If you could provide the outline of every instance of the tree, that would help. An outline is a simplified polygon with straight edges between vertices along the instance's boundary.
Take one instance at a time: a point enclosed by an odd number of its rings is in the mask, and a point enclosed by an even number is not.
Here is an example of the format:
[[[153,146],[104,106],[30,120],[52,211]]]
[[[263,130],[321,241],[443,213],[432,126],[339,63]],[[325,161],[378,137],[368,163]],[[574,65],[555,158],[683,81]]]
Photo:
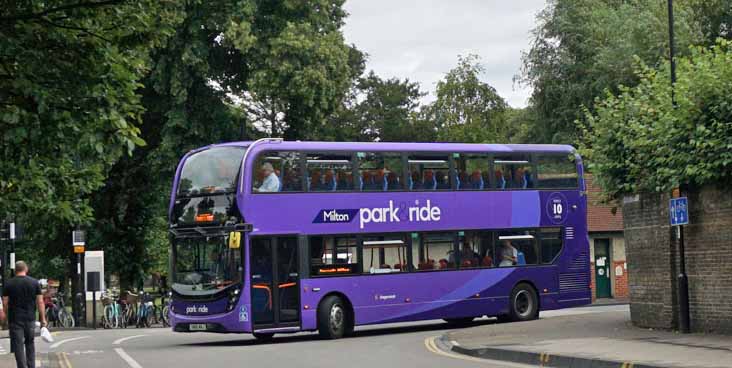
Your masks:
[[[138,91],[141,79],[149,69],[149,50],[164,41],[178,20],[178,6],[175,2],[144,0],[134,2],[120,1],[95,1],[84,2],[56,0],[52,1],[3,1],[0,6],[0,141],[0,214],[13,214],[26,226],[28,234],[44,267],[54,267],[50,261],[57,255],[72,252],[68,239],[72,225],[88,223],[92,219],[91,194],[103,185],[109,169],[120,157],[145,143],[140,137],[139,125],[143,109]]]
[[[465,57],[459,57],[458,66],[448,72],[444,79],[438,82],[436,88],[436,100],[424,110],[426,119],[434,122],[438,129],[437,139],[441,141],[468,142],[478,143],[483,142],[496,142],[505,141],[507,130],[505,116],[508,105],[492,86],[480,80],[480,76],[484,70],[477,55],[469,55]]]
[[[533,133],[528,139],[535,143],[574,143],[577,137],[574,121],[582,116],[582,106],[592,110],[593,100],[606,92],[617,93],[620,86],[635,86],[639,81],[634,69],[636,57],[649,66],[658,66],[668,56],[668,30],[666,1],[631,0],[627,1],[607,0],[552,0],[537,17],[538,25],[534,32],[534,39],[530,50],[523,55],[523,65],[519,81],[533,88],[530,104],[537,114],[536,125],[529,130]],[[677,45],[680,55],[687,54],[687,46],[704,43],[705,38],[699,20],[701,16],[689,2],[676,2],[675,16]]]
[[[624,194],[644,192],[667,192],[680,185],[700,186],[709,184],[728,185],[732,179],[732,78],[732,42],[719,40],[717,45],[711,48],[695,47],[690,56],[678,59],[676,91],[677,108],[672,105],[668,63],[658,70],[642,65],[638,73],[640,81],[636,87],[622,87],[620,93],[597,101],[594,113],[587,110],[581,153],[588,158],[589,166],[609,198],[616,198]]]
[[[93,243],[105,245],[110,251],[110,270],[120,274],[124,285],[135,285],[148,270],[166,270],[168,240],[166,221],[171,183],[179,158],[190,149],[214,143],[255,138],[266,135],[297,139],[315,138],[327,128],[326,118],[340,106],[352,79],[364,69],[351,70],[359,65],[359,52],[344,42],[340,29],[345,15],[341,0],[297,1],[251,1],[228,0],[215,2],[185,1],[182,19],[173,36],[153,51],[153,67],[143,80],[142,101],[145,111],[142,115],[141,135],[149,144],[116,165],[108,182],[95,198],[95,208],[98,219]]]

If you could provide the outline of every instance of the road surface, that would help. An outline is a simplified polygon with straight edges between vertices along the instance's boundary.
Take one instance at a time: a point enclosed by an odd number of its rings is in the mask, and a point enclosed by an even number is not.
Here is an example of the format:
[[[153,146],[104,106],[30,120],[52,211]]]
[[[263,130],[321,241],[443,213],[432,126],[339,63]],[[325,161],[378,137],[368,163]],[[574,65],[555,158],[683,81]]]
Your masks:
[[[332,368],[415,367],[528,367],[523,365],[509,363],[484,361],[438,350],[432,340],[452,329],[442,321],[425,322],[362,327],[357,329],[354,337],[329,341],[319,340],[315,333],[302,333],[291,335],[277,335],[271,343],[258,343],[249,335],[226,335],[202,333],[183,334],[160,328],[146,329],[134,329],[67,331],[56,333],[54,344],[47,344],[38,339],[36,344],[38,352],[49,353],[51,366],[65,368],[140,368],[161,367],[192,368],[244,366],[262,368],[275,367]],[[627,305],[614,306],[600,306],[543,312],[540,318],[552,318],[557,316],[627,310]],[[0,339],[0,368],[12,361],[8,339]],[[477,320],[477,324],[497,323],[492,318]]]

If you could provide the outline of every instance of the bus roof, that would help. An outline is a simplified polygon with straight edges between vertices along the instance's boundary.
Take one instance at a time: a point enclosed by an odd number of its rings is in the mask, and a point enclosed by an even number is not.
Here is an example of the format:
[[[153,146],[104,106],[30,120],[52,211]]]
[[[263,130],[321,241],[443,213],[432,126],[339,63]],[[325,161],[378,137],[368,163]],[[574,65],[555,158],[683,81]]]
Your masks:
[[[335,142],[313,141],[271,141],[263,143],[270,147],[276,145],[278,149],[289,150],[324,150],[367,151],[413,151],[422,152],[426,151],[447,152],[493,152],[502,153],[525,152],[565,153],[570,154],[575,152],[575,148],[569,145],[547,144],[481,144],[459,143],[408,143],[386,142]],[[241,141],[224,143],[207,146],[200,149],[231,146],[247,147],[251,145],[253,141]]]

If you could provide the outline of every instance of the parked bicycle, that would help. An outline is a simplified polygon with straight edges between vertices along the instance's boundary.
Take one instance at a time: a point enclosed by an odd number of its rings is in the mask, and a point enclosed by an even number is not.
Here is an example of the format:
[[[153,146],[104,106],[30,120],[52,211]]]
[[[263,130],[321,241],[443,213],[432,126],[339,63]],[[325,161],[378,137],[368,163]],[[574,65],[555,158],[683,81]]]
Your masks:
[[[136,308],[137,310],[137,316],[136,325],[138,328],[145,327],[149,328],[153,324],[157,324],[157,316],[154,310],[154,304],[149,293],[145,293],[144,291],[141,291]]]
[[[71,328],[75,327],[75,321],[73,316],[66,308],[64,300],[64,294],[59,292],[51,300],[51,304],[46,304],[46,315],[49,323],[56,327]]]
[[[117,297],[112,291],[108,291],[102,294],[102,302],[104,306],[104,310],[102,318],[102,326],[107,329],[114,328],[126,327],[122,312],[123,306],[118,302]]]

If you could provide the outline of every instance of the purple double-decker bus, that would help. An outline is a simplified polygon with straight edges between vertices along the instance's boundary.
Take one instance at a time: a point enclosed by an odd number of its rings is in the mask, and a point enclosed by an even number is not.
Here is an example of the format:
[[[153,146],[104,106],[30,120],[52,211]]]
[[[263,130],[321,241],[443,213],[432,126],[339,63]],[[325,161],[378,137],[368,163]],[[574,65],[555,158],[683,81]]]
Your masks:
[[[182,158],[175,176],[170,208],[172,298],[171,317],[173,331],[190,332],[253,333],[256,338],[267,339],[280,332],[317,331],[325,338],[339,338],[352,332],[357,325],[437,319],[460,325],[479,317],[495,316],[502,320],[521,321],[538,318],[539,311],[583,305],[591,302],[589,250],[586,222],[586,200],[581,159],[570,146],[494,144],[290,142],[277,139],[262,139],[252,142],[218,144],[191,151]]]

